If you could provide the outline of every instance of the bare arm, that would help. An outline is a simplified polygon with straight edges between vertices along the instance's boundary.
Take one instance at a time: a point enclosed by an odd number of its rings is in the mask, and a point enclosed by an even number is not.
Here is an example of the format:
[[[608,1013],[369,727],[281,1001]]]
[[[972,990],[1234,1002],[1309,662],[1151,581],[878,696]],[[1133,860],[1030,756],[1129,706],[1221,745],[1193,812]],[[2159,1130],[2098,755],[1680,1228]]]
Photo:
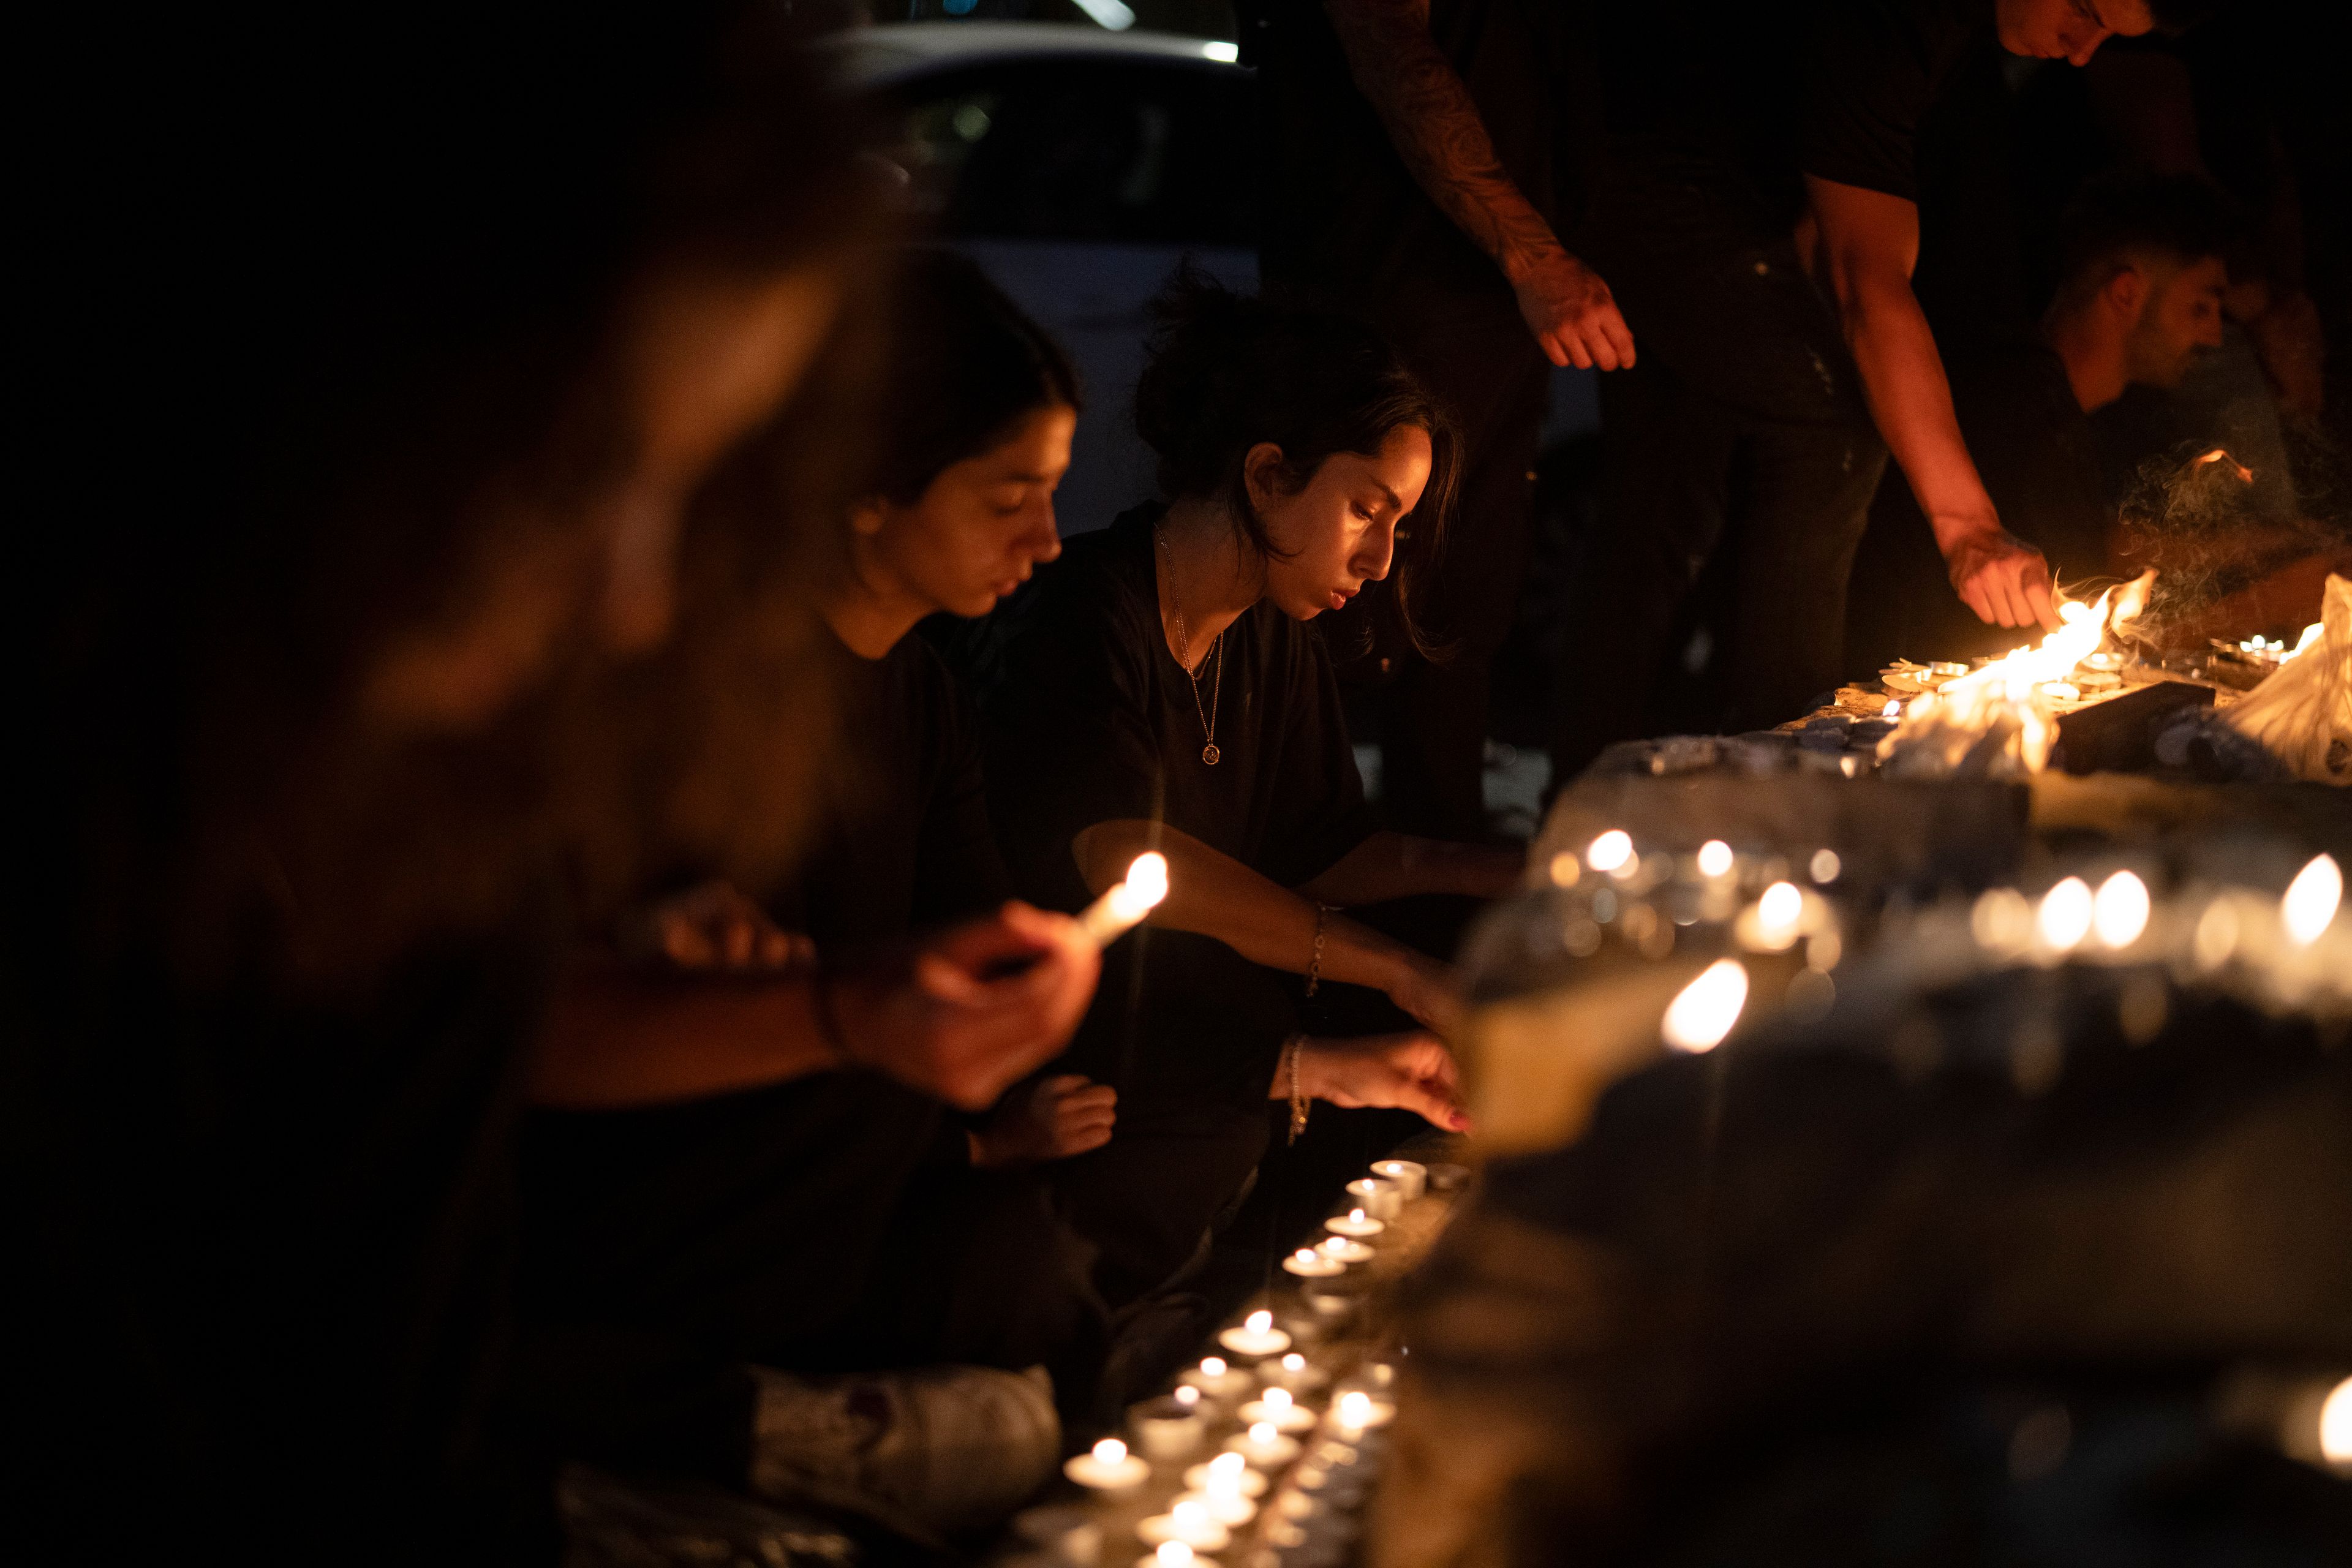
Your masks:
[[[1498,265],[1513,286],[1528,324],[1554,364],[1609,370],[1633,364],[1633,341],[1604,282],[1566,248],[1504,168],[1474,100],[1430,33],[1428,0],[1324,0],[1358,88],[1370,102],[1415,181],[1461,230]]]
[[[1318,912],[1315,902],[1184,833],[1150,821],[1129,819],[1095,824],[1073,838],[1073,852],[1088,888],[1098,893],[1118,881],[1136,854],[1158,849],[1169,861],[1169,896],[1149,917],[1153,924],[1214,937],[1254,963],[1295,973],[1307,973],[1314,955]],[[1449,973],[1441,964],[1352,921],[1335,915],[1324,917],[1321,978],[1382,990],[1414,1017],[1434,1028],[1451,1027],[1456,1008]]]
[[[1349,907],[1424,894],[1452,894],[1485,899],[1504,897],[1516,887],[1522,866],[1522,857],[1507,849],[1410,837],[1384,830],[1370,836],[1326,871],[1297,890],[1307,900],[1334,906]]]
[[[987,917],[925,939],[888,959],[820,979],[813,965],[769,973],[649,972],[606,955],[583,965],[562,991],[531,1065],[530,1095],[538,1104],[579,1110],[656,1104],[774,1085],[836,1068],[869,1068],[961,1108],[981,1110],[1063,1047],[1084,1014],[1098,972],[1098,952],[1069,919],[1013,903]]]
[[[1874,418],[1930,522],[1955,589],[1981,619],[2012,626],[2057,625],[2046,563],[2037,550],[2005,531],[1965,445],[1934,337],[1910,285],[1918,248],[1917,206],[1900,197],[1807,175],[1809,214],[1816,241],[1815,264],[1832,289]]]

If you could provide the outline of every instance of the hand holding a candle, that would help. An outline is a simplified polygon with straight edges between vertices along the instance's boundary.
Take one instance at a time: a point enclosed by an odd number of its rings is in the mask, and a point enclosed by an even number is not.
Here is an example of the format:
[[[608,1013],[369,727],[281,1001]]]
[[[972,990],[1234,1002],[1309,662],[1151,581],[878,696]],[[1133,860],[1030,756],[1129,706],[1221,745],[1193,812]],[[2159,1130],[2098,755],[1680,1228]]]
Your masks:
[[[1398,1108],[1412,1110],[1440,1128],[1455,1131],[1468,1131],[1470,1123],[1459,1100],[1456,1064],[1448,1049],[1431,1035],[1415,1033],[1343,1039],[1309,1039],[1301,1046],[1297,1062],[1301,1089],[1307,1096],[1346,1108]],[[1279,1099],[1288,1095],[1286,1074],[1279,1074],[1269,1097]]]
[[[965,1110],[985,1110],[1011,1085],[1057,1053],[1074,1032],[1093,993],[1099,972],[1099,951],[1071,918],[1015,902],[1005,904],[995,915],[952,929],[919,943],[897,964],[843,973],[827,981],[827,999],[849,1064],[872,1068]]]

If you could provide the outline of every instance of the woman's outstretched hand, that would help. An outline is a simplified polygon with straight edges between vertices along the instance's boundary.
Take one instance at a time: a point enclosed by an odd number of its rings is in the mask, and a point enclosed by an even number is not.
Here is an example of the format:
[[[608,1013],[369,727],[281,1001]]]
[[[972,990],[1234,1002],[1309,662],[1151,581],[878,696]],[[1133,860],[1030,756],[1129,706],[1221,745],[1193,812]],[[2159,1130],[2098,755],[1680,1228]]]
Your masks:
[[[850,1063],[880,1070],[911,1087],[968,1110],[985,1110],[1015,1082],[1062,1050],[1083,1016],[1099,974],[1099,951],[1069,917],[1016,903],[915,944],[897,963],[845,972],[826,981],[829,1003]]]
[[[1444,1044],[1427,1034],[1416,1033],[1342,1039],[1311,1039],[1301,1043],[1298,1058],[1299,1088],[1309,1096],[1346,1108],[1397,1108],[1413,1110],[1436,1126],[1451,1131],[1468,1131],[1471,1125],[1459,1100],[1455,1060]]]
[[[982,1170],[1065,1159],[1101,1146],[1111,1139],[1116,1117],[1116,1089],[1077,1075],[1055,1075],[1013,1091],[972,1137],[973,1163]]]

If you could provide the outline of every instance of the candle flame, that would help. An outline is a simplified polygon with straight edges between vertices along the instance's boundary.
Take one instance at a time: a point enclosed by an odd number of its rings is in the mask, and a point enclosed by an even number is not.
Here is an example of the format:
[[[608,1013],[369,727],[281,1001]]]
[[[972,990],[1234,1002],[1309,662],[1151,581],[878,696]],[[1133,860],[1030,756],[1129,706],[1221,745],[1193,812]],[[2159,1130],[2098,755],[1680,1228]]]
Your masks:
[[[1189,1407],[1196,1404],[1201,1396],[1200,1390],[1195,1386],[1188,1384],[1180,1385],[1175,1389],[1173,1396],[1179,1404]]]
[[[1158,852],[1145,852],[1131,863],[1126,877],[1109,894],[1112,910],[1121,921],[1130,924],[1139,921],[1165,899],[1169,887],[1167,860]]]
[[[1801,918],[1803,910],[1802,894],[1794,885],[1784,880],[1774,883],[1761,894],[1758,907],[1758,920],[1763,934],[1769,940],[1783,942],[1793,933]]]
[[[1587,849],[1586,860],[1596,871],[1613,872],[1626,866],[1633,856],[1633,844],[1629,834],[1622,830],[1612,829],[1597,837]]]
[[[1296,1260],[1303,1264],[1310,1264],[1316,1261],[1318,1256],[1312,1247],[1301,1247],[1295,1254]]]
[[[1683,989],[1667,1007],[1661,1028],[1665,1043],[1677,1049],[1696,1053],[1711,1050],[1727,1035],[1743,1010],[1749,985],[1746,969],[1735,959],[1717,960]]]
[[[1263,1335],[1272,1329],[1273,1319],[1270,1311],[1261,1310],[1249,1313],[1244,1321],[1246,1331],[1255,1335]]]
[[[1280,1435],[1274,1423],[1259,1422],[1252,1425],[1248,1430],[1250,1440],[1261,1447],[1271,1446]]]
[[[1210,1461],[1209,1471],[1212,1479],[1222,1477],[1237,1485],[1240,1476],[1246,1467],[1246,1460],[1239,1454],[1224,1453],[1217,1456]]]
[[[2121,950],[2138,939],[2148,922],[2151,902],[2146,884],[2133,872],[2122,869],[2110,877],[2098,889],[2094,903],[2094,926],[2101,942],[2108,948]]]
[[[1270,1386],[1264,1391],[1263,1403],[1269,1411],[1277,1415],[1288,1409],[1293,1402],[1293,1396],[1287,1390],[1277,1386]]]
[[[2333,1464],[2352,1463],[2352,1378],[2347,1378],[2336,1385],[2323,1404],[2320,1419],[2320,1446],[2323,1458]]]
[[[1842,872],[1842,859],[1833,850],[1825,847],[1817,851],[1811,858],[1809,868],[1812,879],[1816,884],[1826,885],[1836,880]]]
[[[1161,1543],[1155,1550],[1156,1560],[1161,1568],[1187,1568],[1194,1560],[1192,1549],[1183,1542],[1171,1540]]]
[[[1581,873],[1577,858],[1572,852],[1561,851],[1553,856],[1549,863],[1549,873],[1554,885],[1564,888],[1573,886]]]
[[[1307,1365],[1304,1355],[1295,1352],[1286,1354],[1282,1358],[1280,1363],[1286,1372],[1295,1373],[1303,1372]]]
[[[1173,1503],[1171,1512],[1172,1518],[1180,1526],[1190,1529],[1196,1529],[1207,1521],[1205,1513],[1200,1504],[1192,1500],[1180,1499]]]
[[[1371,1414],[1371,1401],[1366,1394],[1360,1392],[1349,1392],[1342,1396],[1339,1402],[1339,1415],[1341,1425],[1360,1429],[1369,1423]]]
[[[1734,863],[1734,852],[1727,842],[1714,838],[1703,845],[1697,853],[1697,868],[1706,877],[1718,877],[1730,870]]]
[[[1202,1359],[1201,1365],[1202,1373],[1213,1377],[1222,1377],[1228,1372],[1228,1364],[1223,1358],[1213,1356]],[[1271,1321],[1269,1315],[1267,1322]]]
[[[1092,1456],[1097,1462],[1107,1467],[1123,1466],[1129,1456],[1129,1449],[1124,1442],[1116,1438],[1105,1438],[1097,1442],[1092,1447]]]
[[[1367,1217],[1364,1210],[1360,1207],[1350,1209],[1348,1217],[1351,1224],[1361,1225]]]
[[[2322,853],[2306,865],[2291,884],[2282,900],[2281,916],[2289,938],[2297,946],[2306,946],[2315,942],[2334,920],[2344,892],[2341,870],[2331,856]]]
[[[2079,877],[2068,877],[2054,886],[2044,896],[2037,915],[2037,930],[2043,942],[2059,952],[2071,951],[2089,933],[2095,916],[2095,899],[2086,883]]]
[[[2225,448],[2217,447],[2200,455],[2191,462],[2191,468],[2201,468],[2215,462],[2226,459],[2230,461],[2231,468],[2242,483],[2252,484],[2253,477],[2249,468],[2231,458]]]

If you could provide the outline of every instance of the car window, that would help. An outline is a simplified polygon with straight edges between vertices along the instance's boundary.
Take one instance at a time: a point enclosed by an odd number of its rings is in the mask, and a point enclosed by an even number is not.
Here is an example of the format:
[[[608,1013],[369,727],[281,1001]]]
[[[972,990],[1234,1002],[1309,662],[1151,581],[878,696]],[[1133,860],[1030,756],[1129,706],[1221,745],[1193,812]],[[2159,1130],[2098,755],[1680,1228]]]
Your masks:
[[[886,153],[908,175],[905,202],[943,237],[992,237],[1239,245],[1254,243],[1254,172],[1245,153],[1254,108],[1250,78],[1239,71],[1183,64],[1084,57],[980,66],[932,75],[898,89],[882,120],[896,134]]]

